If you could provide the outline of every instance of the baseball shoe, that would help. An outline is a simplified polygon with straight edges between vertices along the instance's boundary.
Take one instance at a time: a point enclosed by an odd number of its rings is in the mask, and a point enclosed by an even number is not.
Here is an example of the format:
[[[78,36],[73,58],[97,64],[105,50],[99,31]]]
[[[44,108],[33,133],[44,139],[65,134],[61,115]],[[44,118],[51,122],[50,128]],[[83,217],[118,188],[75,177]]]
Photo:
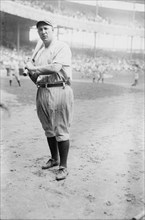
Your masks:
[[[48,169],[55,166],[59,165],[59,162],[58,161],[51,158],[51,159],[48,160],[46,164],[47,165],[42,166],[42,169]]]
[[[59,168],[58,172],[56,176],[56,180],[59,180],[57,181],[61,180],[66,179],[66,178],[68,174],[67,168],[63,167],[59,167]]]

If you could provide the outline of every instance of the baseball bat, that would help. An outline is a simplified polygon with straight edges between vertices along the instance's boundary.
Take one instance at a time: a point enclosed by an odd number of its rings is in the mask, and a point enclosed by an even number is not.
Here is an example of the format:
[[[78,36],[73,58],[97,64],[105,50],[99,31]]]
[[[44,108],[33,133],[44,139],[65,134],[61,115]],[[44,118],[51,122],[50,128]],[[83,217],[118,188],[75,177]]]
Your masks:
[[[34,50],[32,55],[30,59],[32,61],[34,61],[36,56],[41,48],[42,48],[43,44],[42,40],[40,39],[37,43]],[[25,67],[25,69],[23,73],[24,76],[27,76],[28,75],[28,71]]]

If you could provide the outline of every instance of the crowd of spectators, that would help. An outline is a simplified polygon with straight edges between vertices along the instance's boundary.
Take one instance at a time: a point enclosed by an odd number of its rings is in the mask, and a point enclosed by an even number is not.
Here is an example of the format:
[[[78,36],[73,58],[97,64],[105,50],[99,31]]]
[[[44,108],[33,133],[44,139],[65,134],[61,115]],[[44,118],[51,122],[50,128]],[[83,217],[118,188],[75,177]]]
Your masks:
[[[72,62],[72,66],[73,70],[74,78],[91,79],[94,77],[96,78],[98,73],[99,69],[103,70],[105,74],[112,72],[130,71],[134,62],[138,64],[140,67],[140,69],[144,70],[145,66],[144,67],[144,62],[142,59],[138,58],[134,60],[127,58],[119,56],[114,55],[110,56],[106,53],[98,55],[94,57],[93,55],[85,53],[84,51],[78,52],[71,50],[73,51]],[[25,66],[25,62],[27,58],[31,56],[32,52],[32,50],[28,49],[21,49],[18,54],[16,50],[17,49],[10,49],[3,46],[0,47],[1,52],[0,61],[1,69],[6,68],[10,61],[11,57],[13,57],[18,63],[19,61],[19,68],[21,71],[20,75],[23,71]]]
[[[74,71],[75,71],[79,74],[80,78],[87,79],[87,78],[91,78],[95,77],[95,76],[100,68],[100,66],[104,68],[104,73],[106,72],[110,72],[110,70],[121,70],[123,68],[127,68],[127,65],[124,65],[122,66],[121,62],[116,60],[117,59],[112,59],[108,57],[101,57],[103,56],[95,57],[95,58],[90,56],[84,55],[86,54],[80,55],[81,54],[73,56],[76,58],[73,61],[73,67]]]
[[[66,16],[72,17],[73,18],[91,20],[90,21],[104,22],[106,21],[107,23],[107,20],[102,18],[101,16],[97,15],[96,17],[95,12],[96,11],[91,10],[87,10],[87,12],[84,12],[86,11],[80,9],[80,8],[77,3],[77,8],[74,4],[74,7],[68,7],[68,3],[67,5],[62,1],[58,0],[52,1],[53,0],[44,1],[46,0],[41,1],[37,0],[12,0],[18,3],[21,3],[25,5],[30,6],[35,8],[44,10],[48,11],[52,13],[60,14]]]
[[[27,51],[26,53],[26,51],[22,49],[19,51],[19,55],[15,48],[13,49],[8,48],[3,46],[0,46],[1,55],[0,58],[0,69],[3,69],[8,68],[11,61],[11,57],[12,58],[19,63],[19,68],[21,71],[21,72],[23,71],[25,66],[25,62],[27,58],[29,55],[29,53],[31,54],[30,50],[29,52]]]
[[[145,67],[144,64],[143,60],[139,59],[122,58],[116,57],[100,56],[94,57],[88,56],[84,54],[80,54],[82,55],[74,55],[73,64],[73,70],[79,74],[80,78],[85,79],[89,78],[93,79],[93,77],[97,78],[99,71],[100,73],[100,69],[105,73],[103,74],[115,73],[122,72],[122,74],[126,73],[126,71],[132,71],[132,66],[134,63],[138,64],[141,70],[143,71]]]
[[[114,19],[111,14],[106,16],[103,15],[102,17],[99,12],[98,14],[95,6],[93,7],[91,6],[81,5],[65,1],[57,0],[40,0],[12,0],[14,1],[31,7],[48,11],[52,13],[60,14],[63,15],[78,19],[84,20],[98,22],[106,24],[112,24],[117,25],[130,26],[130,22],[127,22],[127,19],[122,25],[121,20],[123,19]],[[142,24],[137,21],[136,21],[134,25],[139,28],[143,27],[142,26]]]
[[[105,72],[103,73],[107,75],[111,74],[115,75],[119,73],[120,74],[125,75],[123,74],[128,74],[131,70],[131,73],[133,69],[132,65],[137,64],[142,72],[144,72],[145,68],[144,58],[143,54],[137,53],[133,53],[131,54],[124,51],[114,51],[96,50],[96,54],[94,56],[94,51],[90,50],[91,51],[85,50],[73,50],[73,61],[72,59],[73,65],[73,70],[74,74],[76,72],[79,77],[83,79],[91,78],[92,79],[95,75],[97,79],[98,72],[101,71]]]

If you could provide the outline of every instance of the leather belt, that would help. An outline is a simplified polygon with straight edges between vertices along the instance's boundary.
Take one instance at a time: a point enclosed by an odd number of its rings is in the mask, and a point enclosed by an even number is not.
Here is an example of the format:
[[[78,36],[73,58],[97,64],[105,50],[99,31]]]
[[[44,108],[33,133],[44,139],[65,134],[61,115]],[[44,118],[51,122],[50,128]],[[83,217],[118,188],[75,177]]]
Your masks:
[[[49,84],[51,83],[46,83],[42,84],[44,83],[40,84],[42,83],[36,85],[38,86],[36,87],[46,88],[57,87],[61,87],[65,88],[66,83],[64,82],[59,82],[61,83],[57,83]]]

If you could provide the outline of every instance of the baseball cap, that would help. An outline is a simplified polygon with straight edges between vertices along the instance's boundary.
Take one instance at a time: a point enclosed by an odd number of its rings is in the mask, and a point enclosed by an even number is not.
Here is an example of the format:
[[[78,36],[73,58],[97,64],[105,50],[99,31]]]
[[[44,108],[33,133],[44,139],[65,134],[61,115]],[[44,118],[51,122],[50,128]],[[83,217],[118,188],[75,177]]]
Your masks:
[[[37,22],[36,25],[37,28],[40,26],[38,25],[45,24],[53,27],[53,25],[51,21],[45,20],[41,20]]]

